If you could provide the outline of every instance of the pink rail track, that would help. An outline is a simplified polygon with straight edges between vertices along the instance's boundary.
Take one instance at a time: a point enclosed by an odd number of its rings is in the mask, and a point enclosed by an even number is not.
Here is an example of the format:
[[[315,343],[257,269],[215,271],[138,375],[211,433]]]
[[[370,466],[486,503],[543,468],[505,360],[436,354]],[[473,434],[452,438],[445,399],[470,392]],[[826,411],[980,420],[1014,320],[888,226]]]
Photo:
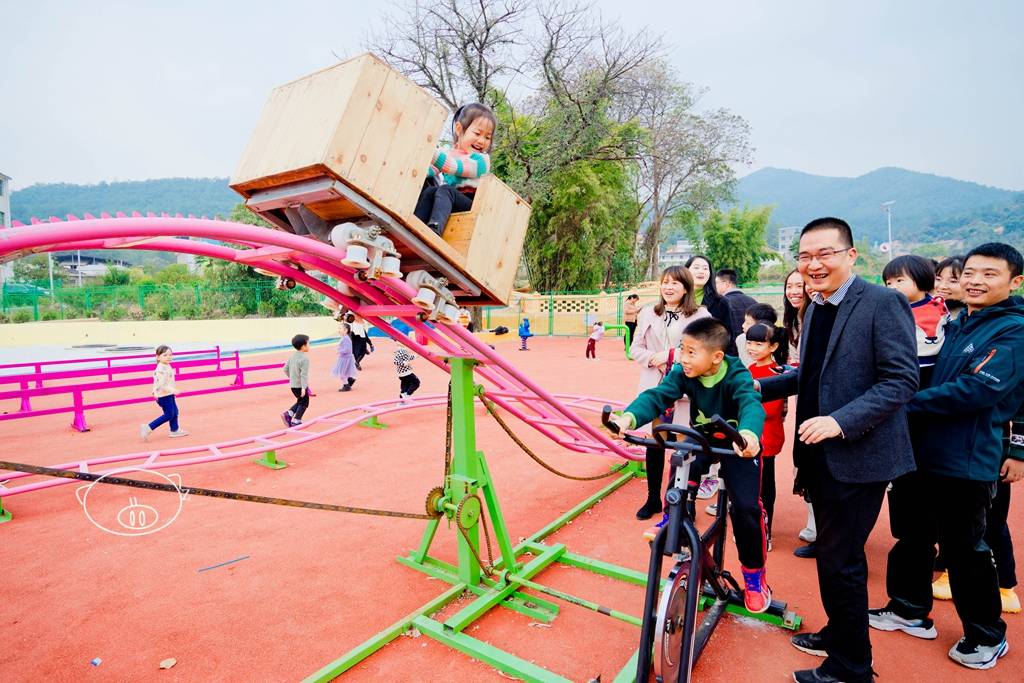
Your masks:
[[[51,467],[96,474],[113,474],[124,468],[153,470],[184,467],[229,459],[260,455],[269,450],[277,452],[337,433],[370,418],[413,408],[445,406],[447,398],[445,394],[423,395],[403,405],[396,399],[345,408],[306,420],[301,425],[276,430],[266,434],[210,444],[162,450],[155,450],[64,462]],[[76,479],[40,478],[30,474],[18,472],[0,472],[0,498],[76,483]],[[604,399],[568,394],[555,394],[554,398],[578,409],[598,413],[605,403]],[[20,480],[31,478],[27,483],[14,484]]]
[[[437,323],[430,328],[417,318],[418,309],[411,303],[416,291],[400,279],[359,280],[353,270],[340,264],[341,250],[315,240],[264,227],[193,217],[118,214],[115,218],[103,213],[99,219],[87,214],[84,220],[71,215],[65,220],[54,217],[0,231],[0,261],[42,252],[83,249],[137,249],[196,254],[249,265],[274,274],[288,277],[361,315],[383,332],[446,372],[445,356],[467,357],[478,361],[475,370],[491,400],[550,439],[570,450],[633,460],[643,458],[612,439],[513,366],[507,359],[460,326]],[[383,316],[395,316],[427,337],[440,349],[437,353],[396,331]],[[346,285],[355,298],[310,275],[316,270]],[[180,238],[219,240],[221,244]]]

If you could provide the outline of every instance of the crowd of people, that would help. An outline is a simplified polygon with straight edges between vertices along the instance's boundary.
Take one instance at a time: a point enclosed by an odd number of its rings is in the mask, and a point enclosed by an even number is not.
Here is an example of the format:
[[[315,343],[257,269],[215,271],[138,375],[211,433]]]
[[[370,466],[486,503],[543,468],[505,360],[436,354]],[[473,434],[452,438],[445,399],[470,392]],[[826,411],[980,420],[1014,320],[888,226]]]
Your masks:
[[[629,295],[625,312],[632,336],[630,355],[640,367],[638,395],[615,420],[620,430],[647,427],[661,421],[687,422],[699,431],[716,412],[736,426],[746,441],[733,458],[723,458],[717,475],[703,462],[690,469],[700,498],[711,498],[721,475],[730,489],[730,514],[744,577],[744,600],[749,611],[764,611],[772,601],[766,570],[776,493],[774,461],[785,445],[784,419],[793,395],[795,492],[807,500],[808,517],[796,555],[815,559],[826,623],[817,631],[794,636],[791,643],[801,651],[824,658],[819,666],[794,672],[796,682],[872,681],[871,628],[933,640],[939,636],[930,616],[933,598],[952,599],[964,631],[947,652],[955,662],[973,669],[993,668],[1008,649],[1001,612],[1020,612],[1011,539],[1007,523],[1011,484],[1024,476],[1024,300],[1012,294],[1024,284],[1024,259],[1013,246],[992,242],[939,262],[910,254],[892,259],[883,272],[884,288],[854,275],[857,252],[849,224],[828,216],[808,223],[801,232],[796,267],[785,279],[781,326],[775,309],[739,291],[734,270],[718,270],[701,254],[662,273],[658,303],[640,308]],[[866,544],[888,494],[893,545],[886,569],[887,605],[868,608]],[[647,497],[635,516],[642,521],[663,513],[664,449],[651,448],[646,452]],[[706,435],[714,447],[729,446],[709,428]]]

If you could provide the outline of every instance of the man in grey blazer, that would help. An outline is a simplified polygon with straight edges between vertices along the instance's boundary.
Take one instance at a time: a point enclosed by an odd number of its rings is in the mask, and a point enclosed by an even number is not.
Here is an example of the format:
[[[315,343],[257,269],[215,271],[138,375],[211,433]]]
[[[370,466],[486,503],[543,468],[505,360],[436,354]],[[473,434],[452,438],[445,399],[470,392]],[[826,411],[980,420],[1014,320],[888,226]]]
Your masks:
[[[819,668],[794,672],[797,683],[871,682],[872,660],[868,631],[867,566],[864,545],[877,520],[888,481],[915,469],[905,410],[919,384],[914,322],[907,300],[896,291],[870,284],[852,274],[857,254],[849,224],[838,218],[819,218],[807,224],[801,232],[798,265],[812,299],[802,327],[798,370],[761,381],[760,388],[764,402],[797,393],[795,463],[798,468],[797,487],[808,493],[814,507],[818,532],[816,557],[820,595],[829,622],[819,632],[796,635],[791,640],[799,650],[826,658]]]

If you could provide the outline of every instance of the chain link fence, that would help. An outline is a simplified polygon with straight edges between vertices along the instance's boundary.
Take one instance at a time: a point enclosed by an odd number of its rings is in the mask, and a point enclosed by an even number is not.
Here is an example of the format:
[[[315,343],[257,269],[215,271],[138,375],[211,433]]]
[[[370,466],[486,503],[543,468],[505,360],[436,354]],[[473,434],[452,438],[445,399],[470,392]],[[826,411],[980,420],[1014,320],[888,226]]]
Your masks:
[[[611,293],[515,294],[507,307],[485,307],[482,315],[485,328],[491,330],[499,326],[507,327],[513,335],[524,318],[530,321],[531,331],[534,335],[551,336],[589,336],[593,322],[601,321],[605,326],[623,324],[623,314],[626,297],[631,293],[639,294],[641,307],[658,302],[659,296],[657,288],[630,289]],[[741,290],[760,302],[771,304],[778,312],[781,320],[783,301],[783,286],[779,284],[767,284]],[[624,330],[612,329],[607,336],[622,336]]]

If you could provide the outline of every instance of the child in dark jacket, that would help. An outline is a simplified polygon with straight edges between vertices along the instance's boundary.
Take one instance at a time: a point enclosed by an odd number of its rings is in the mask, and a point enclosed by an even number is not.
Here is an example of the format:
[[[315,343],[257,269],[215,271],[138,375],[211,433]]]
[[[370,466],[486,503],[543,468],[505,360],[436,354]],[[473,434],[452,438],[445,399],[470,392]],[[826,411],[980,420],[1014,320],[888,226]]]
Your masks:
[[[766,546],[764,515],[760,500],[761,450],[760,441],[765,419],[765,411],[754,387],[753,378],[737,357],[725,355],[725,350],[732,340],[728,328],[714,318],[701,318],[690,323],[683,333],[681,359],[660,384],[641,393],[614,421],[622,432],[650,422],[685,397],[689,399],[691,428],[706,434],[713,447],[729,448],[731,444],[709,426],[710,417],[717,414],[736,427],[747,443],[742,451],[735,447],[738,457],[721,458],[721,474],[726,481],[731,495],[729,513],[732,521],[745,584],[744,599],[746,608],[755,613],[767,610],[771,602],[771,591],[767,584],[765,572]],[[699,455],[689,473],[694,485],[711,465]]]

